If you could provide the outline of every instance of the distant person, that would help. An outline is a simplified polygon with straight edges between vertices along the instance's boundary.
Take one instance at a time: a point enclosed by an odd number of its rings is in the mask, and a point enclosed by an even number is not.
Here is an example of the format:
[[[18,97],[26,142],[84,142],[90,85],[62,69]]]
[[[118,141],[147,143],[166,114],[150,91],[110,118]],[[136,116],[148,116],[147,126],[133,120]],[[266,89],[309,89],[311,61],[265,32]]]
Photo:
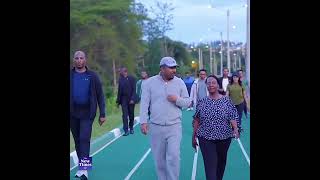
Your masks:
[[[157,174],[159,180],[179,180],[180,164],[180,146],[182,135],[182,124],[181,126],[182,113],[181,108],[189,106],[191,102],[185,85],[182,79],[175,77],[176,69],[177,65],[175,60],[171,57],[163,57],[160,62],[160,67],[161,71],[160,74],[149,78],[142,86],[142,93],[140,109],[140,114],[141,132],[146,135],[149,131],[150,137],[151,151],[153,155]],[[149,106],[151,112],[149,120],[148,116]]]
[[[239,117],[239,127],[241,132],[243,130],[241,125],[242,123],[242,117],[243,111],[245,106],[247,106],[245,102],[246,102],[246,95],[245,88],[240,79],[239,80],[239,75],[236,71],[232,76],[231,83],[228,85],[227,90],[227,94],[225,95],[230,96],[230,97],[237,110]]]
[[[186,75],[185,79],[184,77],[183,80],[184,82],[187,88],[187,90],[190,97],[191,88],[194,81],[194,76],[193,78],[189,72],[187,72]]]
[[[245,77],[242,69],[241,69],[239,70],[238,71],[238,72],[240,80],[242,83],[245,89],[246,94],[248,102],[249,101],[250,101],[249,96],[250,91],[249,90],[249,85],[247,79]],[[246,117],[248,117],[247,114],[248,110],[247,106],[244,106],[244,112]],[[248,103],[247,101],[246,103],[246,98],[244,104],[248,104]]]
[[[223,71],[223,77],[220,77],[219,80],[219,93],[223,95],[226,95],[227,87],[228,85],[231,81],[231,77],[227,76],[229,75],[229,70],[228,68],[224,68]]]
[[[123,124],[124,136],[128,136],[129,134],[129,128],[130,130],[130,134],[134,134],[134,128],[133,130],[134,120],[134,112],[135,104],[137,100],[136,91],[136,80],[133,76],[129,75],[128,76],[128,72],[127,68],[123,67],[122,69],[121,67],[121,75],[119,79],[118,91],[117,98],[116,102],[118,106],[121,105],[122,109],[122,116]],[[128,116],[129,118],[129,127],[128,124]]]
[[[245,76],[244,77],[244,73],[242,69],[240,69],[239,68],[238,73],[240,80],[246,89],[249,87],[248,81],[247,80]]]
[[[99,122],[100,126],[106,121],[105,108],[105,100],[102,85],[100,80],[97,74],[86,67],[86,63],[87,61],[85,53],[82,51],[76,51],[73,60],[74,66],[71,71],[70,76],[70,126],[72,134],[74,139],[76,152],[78,157],[79,161],[84,158],[89,158],[90,146],[90,141],[92,129],[92,125],[96,115],[97,109],[97,104],[99,107],[99,113],[100,111]],[[75,176],[82,179],[88,179],[88,174],[87,170],[81,170],[79,169]]]
[[[205,82],[207,75],[206,70],[204,69],[200,69],[199,72],[199,76],[200,78],[195,80],[191,88],[191,92],[190,97],[192,101],[193,108],[195,109],[198,101],[208,96],[209,94],[207,87],[205,83]]]
[[[193,123],[193,127],[192,146],[196,149],[197,144],[196,137],[199,141],[200,149],[202,153],[205,168],[206,180],[222,180],[226,165],[228,151],[232,137],[239,138],[238,123],[238,116],[237,111],[231,100],[228,96],[224,96],[218,93],[219,88],[218,79],[215,75],[209,75],[205,81],[210,95],[201,100],[197,104],[196,111],[194,117]]]
[[[143,82],[148,79],[148,75],[146,71],[144,70],[142,70],[141,73],[141,79],[137,81],[136,86],[136,92],[139,103],[141,99],[142,88],[141,87]]]

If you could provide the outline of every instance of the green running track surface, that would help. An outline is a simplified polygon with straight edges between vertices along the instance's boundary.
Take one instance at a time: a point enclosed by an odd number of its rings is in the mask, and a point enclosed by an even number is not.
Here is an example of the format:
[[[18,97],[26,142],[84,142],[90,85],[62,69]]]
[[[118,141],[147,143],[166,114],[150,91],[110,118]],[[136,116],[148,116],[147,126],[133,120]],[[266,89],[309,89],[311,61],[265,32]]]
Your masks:
[[[140,127],[138,124],[135,128],[135,134],[127,136],[122,136],[106,147],[97,153],[92,157],[93,168],[89,172],[89,180],[124,180],[130,173],[130,180],[156,180],[157,178],[155,170],[155,167],[149,144],[149,138],[140,132]],[[228,156],[226,168],[223,180],[250,180],[250,168],[249,164],[250,160],[250,118],[246,119],[244,115],[242,120],[244,131],[241,135],[240,140],[243,146],[245,153],[241,150],[239,142],[237,140],[233,139],[228,152]],[[195,152],[191,145],[192,125],[192,116],[195,111],[183,111],[182,124],[183,128],[183,132],[181,144],[180,180],[188,180],[192,177]],[[195,175],[195,180],[205,180],[204,166],[200,148],[199,150]],[[78,168],[76,167],[70,171],[70,180],[75,180],[74,176]],[[244,155],[246,152],[248,156],[248,160]],[[136,164],[140,161],[139,165]]]

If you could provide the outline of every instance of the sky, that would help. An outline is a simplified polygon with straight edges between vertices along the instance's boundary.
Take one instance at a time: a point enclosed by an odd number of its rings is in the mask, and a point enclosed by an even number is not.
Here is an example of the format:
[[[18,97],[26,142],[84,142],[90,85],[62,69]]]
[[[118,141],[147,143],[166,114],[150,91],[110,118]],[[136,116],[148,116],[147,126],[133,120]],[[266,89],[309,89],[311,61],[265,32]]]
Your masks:
[[[220,40],[220,33],[221,31],[223,40],[227,40],[227,9],[230,9],[230,26],[229,37],[230,41],[246,43],[246,31],[247,9],[245,6],[248,0],[159,0],[157,1],[172,3],[175,8],[173,12],[173,29],[165,34],[171,39],[184,42],[189,44],[194,43],[196,44],[200,42],[206,43],[211,41]],[[150,6],[155,7],[156,0],[136,0],[136,2],[141,2],[150,11]],[[209,8],[210,6],[214,8]]]

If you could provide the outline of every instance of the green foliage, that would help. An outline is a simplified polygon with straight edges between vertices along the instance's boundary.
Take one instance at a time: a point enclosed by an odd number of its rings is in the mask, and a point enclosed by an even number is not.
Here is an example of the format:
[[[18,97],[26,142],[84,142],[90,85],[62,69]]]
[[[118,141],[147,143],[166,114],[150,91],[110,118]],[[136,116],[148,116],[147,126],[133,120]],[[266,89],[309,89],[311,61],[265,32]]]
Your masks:
[[[70,56],[70,64],[72,60],[73,53],[77,50],[84,50],[87,54],[87,66],[98,73],[104,86],[104,91],[107,98],[115,96],[114,91],[116,89],[114,79],[118,80],[118,72],[114,73],[120,66],[124,66],[128,68],[129,74],[139,78],[141,69],[146,69],[150,76],[155,75],[159,73],[159,64],[160,60],[164,55],[164,50],[166,55],[174,57],[179,65],[178,72],[183,74],[187,71],[192,71],[191,66],[191,61],[192,57],[186,49],[187,45],[182,42],[173,41],[169,38],[165,36],[166,32],[172,29],[172,14],[173,8],[171,4],[158,2],[154,12],[156,18],[154,19],[147,17],[148,10],[140,3],[134,3],[134,0],[70,0],[70,39],[71,43]],[[147,40],[142,40],[144,34]],[[113,69],[113,60],[115,63],[115,69]]]
[[[140,4],[134,4],[133,0],[79,0],[70,0],[70,39],[71,43],[70,56],[70,64],[74,52],[79,49],[85,51],[87,54],[87,64],[89,68],[95,70],[102,77],[106,90],[106,94],[109,98],[112,94],[112,89],[107,87],[113,86],[114,71],[121,66],[127,66],[129,73],[133,73],[136,69],[135,62],[139,56],[143,55],[145,49],[141,40],[143,35],[142,28],[143,21],[146,19],[146,15],[144,7]],[[113,59],[115,62],[116,68],[113,70]]]

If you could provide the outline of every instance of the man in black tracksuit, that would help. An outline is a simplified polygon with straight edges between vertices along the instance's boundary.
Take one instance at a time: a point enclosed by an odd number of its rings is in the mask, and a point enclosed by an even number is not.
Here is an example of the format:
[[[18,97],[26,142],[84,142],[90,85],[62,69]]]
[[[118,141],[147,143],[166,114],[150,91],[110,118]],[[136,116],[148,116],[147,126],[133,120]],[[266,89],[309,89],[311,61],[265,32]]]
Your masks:
[[[130,134],[134,133],[133,127],[134,121],[134,110],[135,104],[137,100],[136,89],[136,79],[133,77],[128,75],[128,72],[126,68],[121,68],[121,74],[119,80],[118,91],[116,104],[119,105],[121,104],[122,110],[123,128],[124,132],[124,136],[130,135],[129,134],[129,129],[130,127]],[[129,116],[129,128],[128,126],[128,115]]]
[[[96,114],[98,104],[100,113],[99,120],[100,127],[106,120],[105,113],[105,101],[101,82],[97,74],[86,67],[86,58],[85,53],[81,51],[77,51],[74,55],[74,67],[70,73],[70,126],[72,134],[74,139],[76,152],[79,160],[83,158],[88,158],[90,150],[90,141],[92,129],[92,125]],[[79,169],[75,176],[84,179],[88,178],[88,174],[86,170],[81,170]]]

